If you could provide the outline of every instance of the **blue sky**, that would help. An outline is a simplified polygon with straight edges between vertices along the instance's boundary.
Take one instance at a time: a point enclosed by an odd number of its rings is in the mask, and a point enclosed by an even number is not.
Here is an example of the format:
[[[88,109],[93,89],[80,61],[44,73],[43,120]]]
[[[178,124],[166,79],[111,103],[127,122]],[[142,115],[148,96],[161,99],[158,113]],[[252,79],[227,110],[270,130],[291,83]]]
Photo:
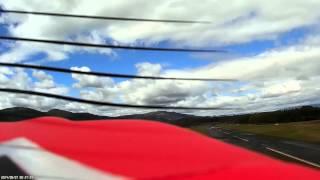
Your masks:
[[[162,52],[154,51],[150,52],[146,51],[118,50],[115,50],[114,55],[106,56],[106,55],[87,53],[80,53],[70,54],[67,61],[60,61],[54,62],[40,61],[40,64],[44,64],[50,66],[66,68],[70,68],[75,66],[80,67],[84,66],[89,67],[92,71],[105,72],[124,74],[137,74],[136,64],[143,62],[149,62],[154,64],[158,63],[169,69],[182,69],[197,68],[205,66],[209,64],[214,64],[216,60],[221,60],[219,59],[212,59],[208,60],[196,54],[179,52]],[[253,56],[259,54],[276,47],[290,44],[294,44],[308,35],[308,28],[299,28],[279,35],[279,37],[274,40],[262,40],[241,44],[218,47],[222,49],[229,51],[226,55],[223,53],[219,54],[219,58],[224,56],[228,57],[229,55],[242,57],[245,56]],[[54,76],[57,82],[68,86],[74,82],[72,78],[56,72]],[[34,60],[46,58],[41,53],[30,58],[31,63]],[[113,79],[117,82],[124,79]],[[156,46],[160,48],[164,46]],[[205,47],[209,49],[213,47]]]
[[[124,79],[97,78],[48,72],[20,71],[13,69],[0,71],[0,85],[7,87],[17,87],[91,99],[137,104],[153,104],[181,106],[245,107],[246,111],[268,111],[289,106],[314,104],[318,103],[318,87],[314,86],[319,81],[317,70],[320,65],[317,61],[319,44],[319,23],[320,15],[318,11],[319,3],[299,0],[290,1],[290,3],[273,0],[269,2],[241,1],[234,5],[223,8],[213,12],[211,7],[218,7],[220,2],[206,1],[201,4],[178,0],[174,3],[167,1],[155,4],[151,1],[141,0],[146,6],[142,8],[123,0],[108,4],[104,1],[96,0],[95,5],[82,0],[77,3],[62,1],[57,1],[40,4],[35,0],[26,3],[18,0],[7,2],[0,0],[0,5],[7,9],[16,9],[40,11],[67,12],[78,14],[88,14],[106,16],[139,17],[154,17],[160,19],[178,19],[211,20],[212,24],[202,25],[183,25],[160,23],[142,23],[101,21],[48,17],[28,15],[2,14],[0,18],[0,35],[66,40],[72,40],[81,42],[104,43],[108,42],[120,44],[159,47],[179,47],[228,50],[228,53],[208,54],[170,52],[157,52],[80,48],[66,46],[62,47],[50,45],[0,41],[0,61],[38,64],[66,68],[76,67],[86,70],[115,73],[180,77],[216,78],[228,78],[239,79],[239,82],[232,83],[216,82],[211,83],[197,82],[160,82]],[[61,108],[77,111],[89,111],[93,113],[111,115],[131,113],[131,110],[107,110],[103,107],[95,107],[32,97],[30,106],[20,96],[13,102],[10,98],[2,99],[1,108],[13,106],[29,106],[42,110]],[[236,111],[216,111],[207,113],[215,115],[231,113],[244,113]],[[228,0],[231,5],[234,0]]]
[[[46,61],[46,55],[43,53],[38,53],[25,60],[28,62],[64,68],[70,68],[75,66],[80,67],[85,66],[89,67],[92,71],[117,73],[122,74],[136,74],[137,72],[135,65],[142,62],[159,63],[170,69],[182,69],[197,68],[212,64],[224,57],[233,56],[231,57],[237,56],[241,57],[246,56],[253,56],[259,54],[276,47],[290,44],[294,44],[308,35],[308,28],[299,28],[288,32],[280,34],[275,40],[261,40],[240,44],[218,47],[217,49],[227,50],[229,53],[219,53],[219,58],[213,58],[209,60],[205,58],[202,58],[200,54],[187,53],[181,52],[170,52],[148,51],[124,50],[114,50],[114,55],[107,56],[102,54],[84,53],[76,53],[68,55],[68,61]],[[72,78],[64,78],[59,76],[64,74],[56,73],[55,75],[57,82],[69,85],[72,83]],[[6,32],[7,25],[1,25],[0,33],[4,35],[11,35]],[[8,50],[7,45],[1,42],[1,48],[3,51]],[[205,53],[209,56],[213,56],[216,54]],[[165,47],[162,45],[156,45],[153,47]],[[209,49],[210,48],[214,49],[216,47],[204,47]]]

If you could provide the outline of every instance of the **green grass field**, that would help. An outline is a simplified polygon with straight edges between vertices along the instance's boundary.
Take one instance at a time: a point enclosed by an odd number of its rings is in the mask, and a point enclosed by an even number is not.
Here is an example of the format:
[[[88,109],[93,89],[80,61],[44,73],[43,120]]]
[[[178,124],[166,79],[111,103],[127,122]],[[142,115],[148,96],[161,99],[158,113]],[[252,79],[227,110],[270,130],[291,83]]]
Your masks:
[[[214,125],[222,128],[227,129],[255,134],[273,137],[281,138],[291,140],[295,140],[305,142],[320,144],[320,120],[315,121],[297,122],[288,123],[272,124],[254,125],[256,124],[218,124]],[[208,128],[212,125],[208,123],[209,124],[204,124],[196,126],[191,127],[191,129],[206,135],[208,134]]]
[[[208,135],[209,131],[208,131],[209,129],[212,125],[212,123],[206,123],[199,125],[195,125],[188,128],[190,129],[205,135]]]

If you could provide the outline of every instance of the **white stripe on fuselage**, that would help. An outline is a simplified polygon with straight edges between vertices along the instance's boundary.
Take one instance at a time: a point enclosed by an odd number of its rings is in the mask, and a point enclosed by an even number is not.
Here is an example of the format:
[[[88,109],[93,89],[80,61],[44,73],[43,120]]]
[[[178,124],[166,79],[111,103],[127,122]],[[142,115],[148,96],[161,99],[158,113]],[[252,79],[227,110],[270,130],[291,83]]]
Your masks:
[[[23,138],[18,138],[13,140],[1,143],[0,146],[0,156],[7,156],[13,161],[22,169],[28,174],[33,176],[37,179],[54,179],[58,177],[65,179],[92,180],[90,179],[105,180],[112,180],[129,179],[120,176],[105,172],[92,168],[87,165],[83,164],[79,162],[48,151],[40,147],[35,143],[27,139]]]

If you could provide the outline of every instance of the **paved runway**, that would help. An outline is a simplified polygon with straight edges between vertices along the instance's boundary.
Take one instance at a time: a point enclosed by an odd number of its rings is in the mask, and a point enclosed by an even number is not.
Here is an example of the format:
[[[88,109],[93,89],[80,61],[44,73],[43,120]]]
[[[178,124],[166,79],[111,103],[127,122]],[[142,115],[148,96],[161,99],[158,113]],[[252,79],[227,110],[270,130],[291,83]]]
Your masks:
[[[252,150],[269,155],[273,157],[279,158],[283,160],[296,162],[312,167],[316,168],[320,168],[320,144],[310,144],[301,142],[293,141],[282,140],[274,138],[265,137],[252,134],[233,131],[222,129],[218,127],[212,126],[209,130],[211,136],[217,139],[246,148]]]

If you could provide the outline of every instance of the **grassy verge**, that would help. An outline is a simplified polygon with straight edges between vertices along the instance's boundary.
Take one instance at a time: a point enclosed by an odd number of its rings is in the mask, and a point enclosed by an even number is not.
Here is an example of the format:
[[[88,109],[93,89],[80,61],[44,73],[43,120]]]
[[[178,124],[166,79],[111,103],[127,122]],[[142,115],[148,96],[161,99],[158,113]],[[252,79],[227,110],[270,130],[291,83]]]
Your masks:
[[[255,124],[219,124],[218,126],[222,128],[245,132],[262,135],[274,137],[300,141],[320,144],[320,120],[316,121],[300,122],[289,123],[273,124],[253,125]]]
[[[209,135],[209,129],[212,125],[212,123],[203,123],[205,124],[196,125],[188,127],[188,128],[192,130],[200,133],[204,135]]]

